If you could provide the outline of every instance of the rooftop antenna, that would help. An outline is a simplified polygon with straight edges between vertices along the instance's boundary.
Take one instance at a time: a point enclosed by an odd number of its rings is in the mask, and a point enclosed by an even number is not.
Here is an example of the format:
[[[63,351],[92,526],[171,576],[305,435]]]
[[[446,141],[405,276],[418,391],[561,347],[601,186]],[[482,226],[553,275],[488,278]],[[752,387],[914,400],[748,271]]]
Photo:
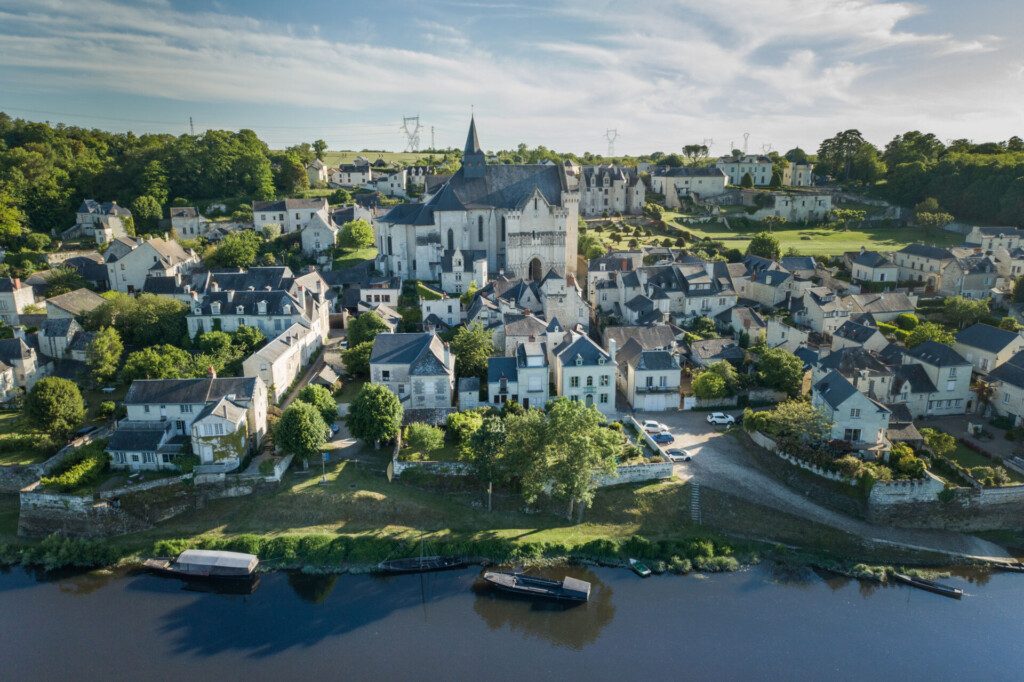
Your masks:
[[[608,142],[608,157],[614,157],[614,144],[618,137],[617,129],[607,129],[605,135]]]
[[[742,134],[744,139],[743,151],[744,155],[748,155],[748,142],[750,135],[749,131]]]
[[[414,152],[418,151],[420,139],[419,134],[422,127],[420,123],[420,116],[415,116],[403,117],[401,129],[406,136],[407,140],[406,151]]]
[[[190,134],[193,136],[195,135],[193,120],[192,116],[189,117]]]

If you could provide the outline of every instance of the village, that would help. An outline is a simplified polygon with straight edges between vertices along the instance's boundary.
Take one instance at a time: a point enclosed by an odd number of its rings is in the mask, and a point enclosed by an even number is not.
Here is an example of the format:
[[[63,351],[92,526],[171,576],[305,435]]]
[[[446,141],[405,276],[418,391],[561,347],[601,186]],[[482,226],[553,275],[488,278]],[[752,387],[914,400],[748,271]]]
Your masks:
[[[132,211],[103,196],[85,199],[47,257],[48,268],[0,282],[0,314],[11,338],[0,341],[3,399],[0,475],[12,544],[59,536],[138,544],[191,534],[231,543],[222,523],[242,513],[257,519],[247,533],[306,532],[339,512],[316,494],[318,485],[356,486],[373,520],[357,510],[355,531],[415,527],[425,507],[440,515],[421,531],[479,531],[524,523],[517,506],[544,513],[549,533],[571,533],[580,544],[602,538],[589,514],[620,516],[653,492],[672,495],[676,508],[656,526],[663,539],[712,532],[790,542],[814,527],[832,545],[837,533],[857,547],[852,558],[884,560],[865,539],[884,537],[898,555],[984,562],[1010,562],[1010,552],[991,539],[1018,529],[1024,491],[1024,336],[1016,285],[1024,270],[1024,229],[957,224],[935,204],[908,209],[862,196],[815,176],[812,162],[734,152],[715,160],[697,148],[686,165],[510,162],[484,152],[473,119],[457,164],[440,173],[427,163],[405,166],[361,156],[333,167],[316,157],[305,165],[305,194],[238,207],[171,205],[144,235]],[[639,510],[613,531],[621,541],[648,522]],[[454,489],[462,502],[442,513],[433,507]],[[742,519],[714,519],[720,506],[748,511]],[[885,238],[856,243],[872,224]]]

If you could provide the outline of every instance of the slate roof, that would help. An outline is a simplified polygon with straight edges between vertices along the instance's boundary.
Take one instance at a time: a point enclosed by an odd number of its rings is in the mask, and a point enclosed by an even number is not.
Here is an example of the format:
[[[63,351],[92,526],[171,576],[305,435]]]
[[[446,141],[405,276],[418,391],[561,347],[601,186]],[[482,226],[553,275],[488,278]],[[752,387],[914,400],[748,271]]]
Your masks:
[[[654,302],[646,296],[642,295],[637,295],[624,305],[631,310],[637,312],[652,310],[654,307]]]
[[[459,379],[458,384],[458,392],[462,393],[471,391],[474,392],[479,393],[480,387],[480,382],[479,377],[464,377]]]
[[[235,291],[207,292],[200,306],[200,315],[204,316],[219,315],[234,315],[259,316],[259,302],[266,302],[266,312],[261,316],[277,316],[284,315],[283,308],[285,304],[291,305],[289,315],[306,315],[303,305],[286,291],[273,290],[269,291],[263,290],[250,291],[246,290]],[[213,313],[211,305],[216,302],[220,304],[219,313]],[[242,307],[242,313],[237,313],[238,307]]]
[[[76,211],[78,213],[85,213],[101,215],[114,215],[124,217],[132,215],[130,210],[120,206],[115,202],[105,202],[101,203],[91,199],[85,199]]]
[[[185,207],[175,207],[173,206],[169,208],[169,214],[170,218],[195,218],[199,215],[196,207],[187,206]]]
[[[851,311],[858,313],[871,313],[875,314],[913,311],[916,307],[906,294],[888,292],[890,293],[855,294],[847,296],[842,299],[849,307]]]
[[[867,342],[875,333],[880,333],[878,329],[871,327],[849,320],[847,320],[835,331],[834,336],[838,337],[862,344]]]
[[[938,247],[922,244],[909,244],[898,252],[925,258],[940,260],[948,260],[953,258],[952,253],[946,249]]]
[[[637,371],[654,371],[679,370],[679,365],[677,359],[671,352],[663,350],[644,350],[636,339],[630,338],[617,355],[617,361],[632,367]]]
[[[125,397],[124,404],[205,404],[228,395],[234,395],[236,400],[251,400],[255,392],[257,379],[253,377],[222,377],[215,378],[205,377],[188,379],[158,379],[152,380],[138,379],[133,381]]]
[[[693,341],[689,344],[691,355],[698,357],[705,361],[714,360],[743,360],[744,352],[733,339],[723,338],[714,338]]]
[[[178,277],[174,276],[149,276],[145,278],[143,286],[143,292],[160,295],[171,295],[184,293],[184,287]]]
[[[534,315],[525,315],[513,313],[506,313],[503,317],[506,336],[542,336],[547,330],[548,326],[548,322],[541,317]]]
[[[1019,388],[1024,388],[1024,351],[1020,351],[1009,360],[990,371],[988,377],[990,381],[1000,381]]]
[[[606,364],[610,364],[610,356],[587,336],[577,335],[575,339],[567,334],[568,340],[565,339],[554,348],[554,352],[564,366],[574,366],[578,355],[582,360],[582,364],[589,366],[599,365],[602,358]]]
[[[902,387],[903,383],[909,382],[912,393],[931,393],[937,390],[934,384],[922,366],[916,363],[910,363],[896,367],[895,374],[894,387]]]
[[[370,364],[394,364],[409,365],[410,374],[432,376],[448,374],[448,370],[444,365],[444,344],[437,335],[429,332],[419,333],[382,333],[375,337],[370,359]]]
[[[797,357],[802,360],[804,364],[803,368],[806,370],[818,363],[819,359],[819,352],[807,346],[800,345],[794,352]]]
[[[871,268],[888,267],[895,267],[894,263],[881,253],[876,251],[864,251],[858,253],[850,259],[853,264]]]
[[[847,377],[865,370],[877,375],[887,375],[891,373],[890,369],[872,354],[860,347],[846,347],[832,352],[819,362],[820,369],[838,371]]]
[[[946,366],[957,366],[970,364],[950,346],[929,340],[905,351],[908,356],[918,359],[928,364],[941,367]]]
[[[654,176],[663,177],[724,177],[726,173],[716,166],[712,165],[710,166],[684,166],[659,168],[653,174]]]
[[[836,409],[852,396],[858,392],[857,390],[843,375],[836,371],[832,371],[813,386],[814,390],[831,408]]]
[[[53,318],[51,319],[46,319],[42,325],[41,332],[45,337],[58,338],[67,337],[72,329],[72,326],[77,324],[73,318]]]
[[[11,339],[0,339],[0,360],[11,365],[13,360],[21,360],[29,358],[34,350],[22,339],[13,338]]]
[[[509,382],[518,382],[518,365],[515,357],[489,357],[488,364],[487,379],[488,383],[497,383],[501,378],[505,378]]]
[[[471,273],[474,271],[473,267],[474,261],[487,258],[486,251],[480,250],[461,250],[463,261],[462,272]],[[441,268],[442,272],[455,272],[453,265],[455,250],[446,250],[442,253],[441,260]]]
[[[226,398],[227,397],[223,397],[215,402],[208,403],[206,407],[197,415],[196,420],[211,416],[219,417],[227,420],[231,422],[236,423],[245,418],[246,411],[245,408]]]
[[[82,288],[50,298],[45,301],[75,316],[84,314],[91,311],[105,303],[105,299],[89,289]]]
[[[318,210],[322,208],[327,204],[327,200],[323,198],[306,199],[294,198],[286,198],[286,199],[274,201],[253,201],[252,206],[254,212],[264,212],[298,210],[308,209]]]
[[[785,269],[791,272],[798,270],[816,270],[816,262],[814,258],[810,256],[787,256],[780,259],[780,265]]]
[[[107,450],[135,452],[144,451],[157,451],[166,435],[170,422],[150,421],[137,421],[121,420],[108,441]]]
[[[959,343],[988,352],[997,353],[1021,337],[1018,333],[983,323],[977,323],[962,330],[955,335],[955,340]]]

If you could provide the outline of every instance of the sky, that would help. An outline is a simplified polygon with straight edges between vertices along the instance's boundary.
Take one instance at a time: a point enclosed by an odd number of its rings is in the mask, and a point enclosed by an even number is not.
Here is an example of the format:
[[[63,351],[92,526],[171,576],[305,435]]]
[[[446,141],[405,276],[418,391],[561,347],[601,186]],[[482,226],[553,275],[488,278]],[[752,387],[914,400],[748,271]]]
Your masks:
[[[680,151],[682,145],[710,141],[712,155],[747,146],[750,153],[802,147],[810,151],[835,132],[854,127],[879,146],[906,129],[933,132],[943,139],[1003,140],[1024,132],[1024,8],[1020,0],[931,0],[913,3],[878,0],[497,0],[372,1],[188,0],[0,0],[0,110],[13,116],[121,131],[187,133],[191,116],[196,130],[252,128],[275,149],[323,137],[331,149],[404,149],[403,117],[420,116],[420,147],[462,146],[472,110],[484,149],[511,148],[521,142],[569,152],[608,152],[608,131],[617,131],[616,154]]]

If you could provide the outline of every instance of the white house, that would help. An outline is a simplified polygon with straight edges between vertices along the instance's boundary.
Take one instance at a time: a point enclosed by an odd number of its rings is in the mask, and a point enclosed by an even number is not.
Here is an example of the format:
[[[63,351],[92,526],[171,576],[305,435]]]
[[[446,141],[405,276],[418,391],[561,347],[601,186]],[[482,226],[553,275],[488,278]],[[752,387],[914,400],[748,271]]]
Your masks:
[[[330,215],[325,218],[321,213],[317,212],[301,229],[301,241],[303,253],[309,257],[318,256],[333,248],[336,242],[339,229],[334,223]]]
[[[729,179],[725,172],[717,166],[679,166],[681,167],[659,168],[650,175],[652,191],[664,195],[666,208],[681,208],[681,198],[690,197],[699,200],[717,196],[724,193]]]
[[[527,408],[542,408],[549,401],[549,371],[546,345],[540,342],[519,343],[511,357],[491,357],[488,361],[488,403],[494,406],[499,406],[509,401],[515,401]]]
[[[849,347],[859,347],[871,352],[880,352],[890,343],[877,328],[865,325],[848,319],[833,333],[831,347],[833,351]]]
[[[321,286],[319,291],[302,288],[294,294],[283,290],[221,290],[216,286],[200,299],[195,298],[186,319],[190,338],[206,331],[218,331],[233,332],[242,326],[256,327],[268,338],[275,338],[294,324],[302,324],[325,339],[329,328],[329,304],[326,299],[326,286]]]
[[[642,411],[661,411],[669,409],[678,409],[679,405],[681,371],[678,356],[666,350],[645,350],[635,338],[630,338],[616,356],[619,368],[617,379],[617,385],[633,408]],[[616,342],[610,340],[610,345]]]
[[[978,245],[984,251],[990,251],[1000,248],[1006,249],[1011,251],[1018,248],[1024,247],[1024,229],[1012,227],[988,227],[974,226],[965,238],[965,244]]]
[[[170,277],[182,272],[188,272],[201,262],[195,251],[184,249],[178,242],[169,239],[153,238],[146,240],[139,238],[126,238],[116,242],[131,246],[129,250],[121,255],[109,248],[106,255],[106,263],[110,288],[115,291],[130,293],[141,292],[144,288],[146,278],[150,276]]]
[[[310,187],[322,187],[326,186],[329,179],[327,167],[320,159],[314,159],[310,164],[306,166],[306,171]]]
[[[330,186],[335,187],[363,187],[373,179],[374,175],[372,167],[368,163],[364,164],[341,164],[336,168],[329,169],[328,174],[328,178]]]
[[[467,291],[471,282],[475,282],[477,289],[482,289],[488,281],[488,268],[487,255],[485,251],[464,250],[458,249],[444,251],[441,256],[440,279],[441,289],[446,293],[459,295]]]
[[[186,443],[190,441],[193,454],[199,457],[199,462],[226,472],[237,468],[248,452],[254,452],[267,432],[267,392],[262,380],[256,377],[218,378],[212,371],[210,377],[191,379],[135,380],[125,397],[127,417],[119,422],[107,445],[112,467],[116,469],[145,470],[178,469],[177,458],[184,453]]]
[[[1024,425],[1024,351],[1017,353],[1008,360],[996,367],[988,373],[987,380],[992,389],[992,395],[990,399],[990,408],[995,414],[1011,418],[1015,426]]]
[[[770,184],[773,170],[773,161],[766,156],[758,155],[748,155],[739,157],[727,156],[720,157],[715,165],[727,175],[729,184],[740,186],[744,175],[749,174],[753,181],[754,186],[766,186]]]
[[[23,327],[14,327],[14,338],[6,339],[0,339],[0,362],[12,369],[15,384],[26,391],[30,390],[38,380],[51,374],[54,368],[53,363],[40,357],[34,348],[27,344]]]
[[[65,232],[62,236],[67,237],[82,234],[94,236],[97,244],[101,245],[127,235],[126,222],[132,218],[131,210],[120,206],[115,202],[107,202],[101,203],[91,199],[85,199],[76,212],[76,222],[74,226]]]
[[[188,238],[193,238],[205,234],[207,222],[199,213],[196,207],[179,207],[173,206],[169,208],[169,215],[172,229],[177,235]]]
[[[808,191],[796,192],[783,192],[760,190],[743,190],[740,195],[743,205],[757,209],[747,217],[758,222],[768,216],[782,217],[789,222],[814,222],[826,220],[832,211],[832,195],[826,192],[813,193]]]
[[[971,390],[971,380],[972,368],[971,363],[949,346],[933,341],[927,341],[905,351],[903,355],[903,365],[919,365],[934,389],[923,395],[919,404],[909,405],[913,416],[936,416],[964,414],[973,410],[974,396]]]
[[[551,338],[548,342],[555,344],[552,350],[554,360],[553,369],[557,394],[595,407],[607,416],[615,412],[616,373],[617,369],[615,344],[611,344],[610,349],[607,353],[588,337],[570,332],[565,332],[560,342]]]
[[[18,278],[5,277],[0,279],[0,319],[9,326],[14,326],[18,324],[20,314],[24,312],[25,308],[34,304],[34,292],[32,287],[26,285]]]
[[[429,321],[435,324],[439,321],[449,327],[454,327],[461,323],[462,313],[460,299],[446,297],[439,299],[432,299],[420,298],[420,305],[421,315],[425,324]]]
[[[891,257],[899,269],[898,280],[924,283],[935,288],[941,284],[941,271],[954,257],[950,251],[943,248],[920,244],[911,244],[898,251],[892,253]]]
[[[330,210],[327,199],[322,197],[307,199],[288,198],[276,201],[259,201],[253,202],[253,217],[255,229],[260,230],[268,224],[275,224],[280,226],[282,233],[287,234],[299,231],[317,215],[326,222],[330,221]]]
[[[580,214],[586,217],[616,214],[640,214],[643,210],[645,198],[645,186],[635,168],[612,165],[584,166],[579,176],[580,206]]]
[[[269,399],[275,403],[279,402],[289,387],[299,378],[301,371],[305,368],[322,345],[322,336],[309,327],[297,322],[245,359],[242,364],[242,376],[259,377],[267,388]]]
[[[982,323],[976,323],[956,333],[953,349],[972,365],[975,372],[984,375],[1006,362],[1022,350],[1024,350],[1024,338],[1021,334]]]
[[[886,437],[891,411],[884,405],[866,396],[855,388],[843,375],[836,371],[833,371],[812,386],[811,403],[825,414],[830,423],[830,434],[832,439],[844,441],[850,444],[853,449],[877,456],[889,450],[891,446]]]
[[[782,169],[782,185],[792,187],[810,187],[813,183],[813,168],[812,164],[799,164],[795,162],[790,162]]]
[[[888,256],[876,251],[868,251],[862,246],[860,251],[844,254],[853,280],[861,282],[889,282],[896,283],[899,278],[899,268]]]

